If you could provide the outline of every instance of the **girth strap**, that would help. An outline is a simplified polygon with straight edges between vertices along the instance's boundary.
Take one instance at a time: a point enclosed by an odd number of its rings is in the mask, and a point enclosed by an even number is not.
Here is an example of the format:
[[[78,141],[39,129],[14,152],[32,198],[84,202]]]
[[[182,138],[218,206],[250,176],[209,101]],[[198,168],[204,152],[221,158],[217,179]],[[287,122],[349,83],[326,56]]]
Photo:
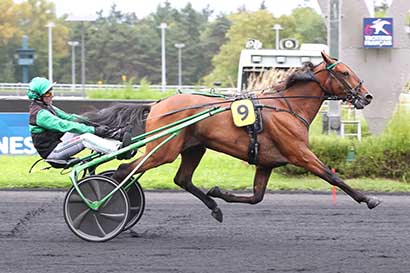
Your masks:
[[[256,118],[256,122],[251,125],[246,126],[246,128],[250,138],[250,142],[248,148],[248,163],[251,164],[258,164],[259,142],[258,144],[257,138],[257,134],[263,131],[263,127],[262,108],[257,98],[256,97],[252,97],[252,101],[254,106]]]

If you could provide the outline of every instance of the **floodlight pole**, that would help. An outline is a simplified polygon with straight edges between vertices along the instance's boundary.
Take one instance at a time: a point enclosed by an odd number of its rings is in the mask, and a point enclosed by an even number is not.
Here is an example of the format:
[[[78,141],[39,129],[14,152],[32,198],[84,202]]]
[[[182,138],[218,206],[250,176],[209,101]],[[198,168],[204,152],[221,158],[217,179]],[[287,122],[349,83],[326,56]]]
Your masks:
[[[280,49],[279,47],[280,35],[280,31],[283,30],[282,26],[280,24],[276,24],[273,26],[273,30],[275,30],[275,38],[276,36],[275,43],[275,48],[276,50]]]
[[[85,81],[86,83],[85,76],[85,40],[84,35],[85,37],[84,30],[84,22],[81,22],[81,79],[82,91],[84,98],[85,96]]]
[[[66,20],[66,21],[73,22],[80,22],[81,24],[81,76],[82,94],[84,98],[86,96],[85,87],[86,80],[85,63],[86,65],[85,56],[85,25],[84,27],[85,22],[92,22],[96,20],[97,19],[95,15],[81,16],[76,16],[70,15]]]
[[[162,59],[161,57],[162,69],[162,80],[161,91],[165,91],[166,87],[166,57],[165,44],[166,46],[165,39],[165,29],[167,28],[167,24],[165,23],[161,23],[159,27],[161,30],[161,53]]]
[[[183,47],[184,49],[185,45],[184,43],[177,43],[173,45],[177,48],[178,48],[178,85],[180,89],[182,85],[182,54],[181,52]]]
[[[69,45],[72,47],[72,88],[74,91],[75,87],[76,78],[75,65],[75,47],[79,45],[79,42],[77,41],[69,41],[68,44]]]
[[[46,26],[48,29],[48,77],[49,81],[53,82],[53,63],[52,46],[52,28],[56,26],[55,25],[53,22],[49,22]]]

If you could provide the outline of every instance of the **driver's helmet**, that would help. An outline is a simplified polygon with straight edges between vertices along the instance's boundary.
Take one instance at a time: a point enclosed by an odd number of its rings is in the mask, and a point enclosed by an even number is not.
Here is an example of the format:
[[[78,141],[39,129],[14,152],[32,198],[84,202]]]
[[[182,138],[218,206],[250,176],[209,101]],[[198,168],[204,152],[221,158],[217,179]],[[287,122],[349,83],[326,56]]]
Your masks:
[[[29,84],[29,87],[27,91],[27,95],[29,99],[34,100],[32,99],[37,99],[44,95],[46,93],[51,89],[52,89],[55,84],[43,77],[34,77]]]

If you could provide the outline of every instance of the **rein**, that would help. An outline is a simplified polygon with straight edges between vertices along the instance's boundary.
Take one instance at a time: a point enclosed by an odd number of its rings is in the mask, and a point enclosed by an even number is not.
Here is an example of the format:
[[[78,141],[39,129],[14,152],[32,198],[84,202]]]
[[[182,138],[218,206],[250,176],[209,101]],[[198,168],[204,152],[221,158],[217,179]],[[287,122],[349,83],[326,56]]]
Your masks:
[[[277,107],[260,104],[256,105],[256,107],[265,108],[273,110],[279,112],[287,112],[291,114],[301,121],[309,129],[309,122],[305,120],[302,116],[296,113],[293,109],[288,99],[312,99],[335,100],[346,100],[351,102],[357,98],[357,94],[361,87],[362,83],[361,80],[357,86],[353,88],[343,79],[338,76],[333,70],[340,61],[335,62],[318,71],[312,73],[311,80],[317,83],[322,91],[326,95],[322,96],[286,96],[281,93],[287,89],[275,92],[280,96],[269,96],[256,98],[248,97],[245,98],[252,100],[276,99],[280,99],[284,100],[288,108],[288,109],[277,108]],[[327,71],[331,77],[337,80],[339,84],[343,86],[345,90],[346,97],[342,97],[333,95],[315,76],[317,74],[324,71]],[[167,116],[178,113],[184,111],[193,109],[197,109],[205,107],[218,105],[235,101],[244,98],[243,96],[239,96],[231,99],[226,99],[222,102],[215,102],[202,104],[198,105],[194,105],[171,111],[154,117],[150,117],[149,119],[159,118]]]
[[[336,97],[327,95],[325,96],[286,96],[280,95],[282,96],[275,96],[257,97],[259,98],[253,97],[245,97],[253,101],[257,100],[276,99],[285,99],[289,109],[285,109],[267,105],[263,104],[256,104],[255,107],[258,108],[264,109],[264,108],[272,110],[279,112],[286,112],[291,114],[301,121],[309,129],[309,123],[301,116],[295,112],[293,110],[289,103],[286,99],[301,99],[299,98],[308,99],[320,99],[337,100],[341,99]],[[147,120],[169,116],[178,113],[188,110],[197,109],[213,106],[220,107],[221,104],[233,102],[237,100],[245,98],[244,96],[239,96],[229,99],[225,99],[225,101],[220,102],[222,101],[194,105],[174,110],[163,114],[148,118],[147,118],[142,121],[147,121]],[[229,107],[226,109],[228,110],[231,108]]]

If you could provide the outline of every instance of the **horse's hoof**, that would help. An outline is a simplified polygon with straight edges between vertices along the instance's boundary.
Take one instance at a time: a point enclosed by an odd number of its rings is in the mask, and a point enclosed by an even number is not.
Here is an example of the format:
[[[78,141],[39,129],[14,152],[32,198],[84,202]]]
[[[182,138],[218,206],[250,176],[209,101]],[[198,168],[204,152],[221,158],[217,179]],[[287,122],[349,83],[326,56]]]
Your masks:
[[[223,215],[221,210],[218,207],[214,209],[211,214],[218,222],[222,223],[223,221]]]
[[[207,192],[208,197],[209,196],[216,197],[219,197],[221,194],[220,188],[216,186],[212,188]]]
[[[375,197],[369,197],[369,199],[367,201],[367,205],[369,209],[372,209],[378,206],[382,201]]]

